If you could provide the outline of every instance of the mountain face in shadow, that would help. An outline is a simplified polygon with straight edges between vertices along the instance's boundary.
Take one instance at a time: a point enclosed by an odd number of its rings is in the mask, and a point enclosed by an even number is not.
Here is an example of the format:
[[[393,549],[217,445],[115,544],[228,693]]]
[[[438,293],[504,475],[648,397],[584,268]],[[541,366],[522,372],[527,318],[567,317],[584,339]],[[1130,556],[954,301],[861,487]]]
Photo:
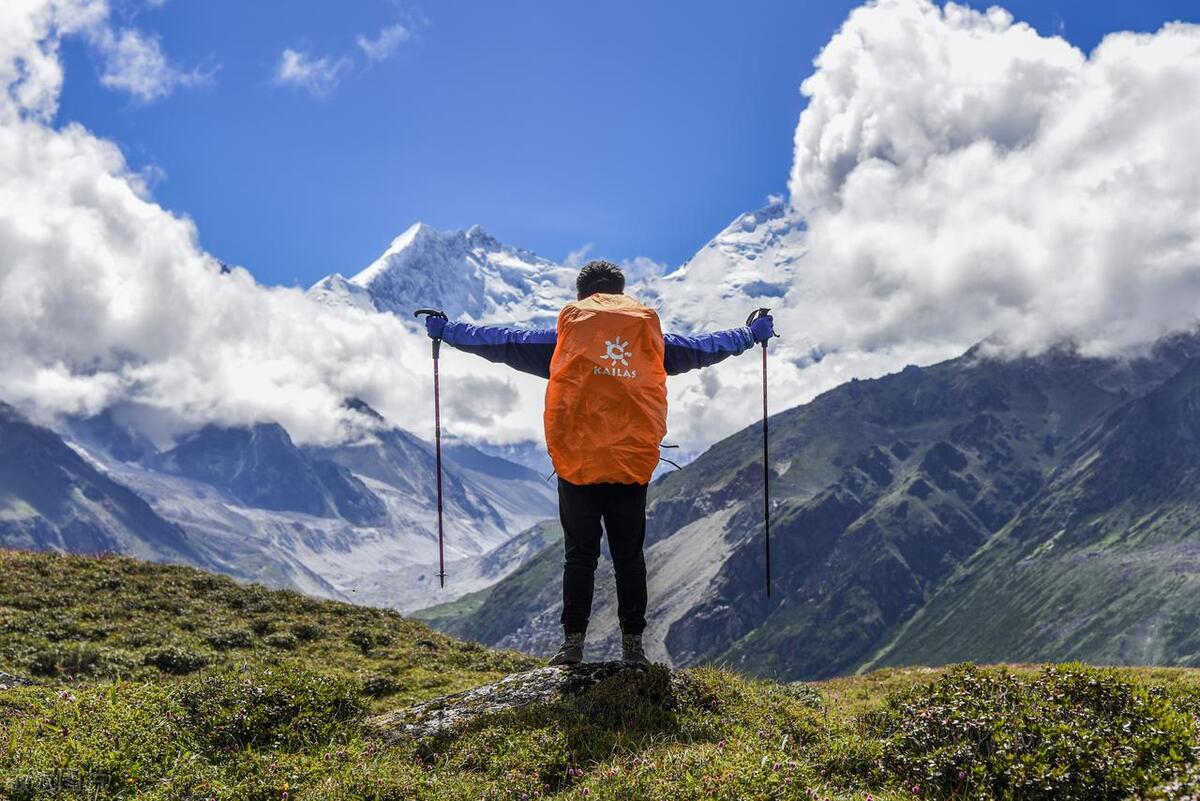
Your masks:
[[[387,517],[384,504],[349,470],[328,459],[312,457],[295,446],[286,431],[279,424],[260,424],[249,428],[226,428],[206,426],[157,459],[155,465],[165,472],[180,475],[224,489],[248,506],[279,511],[293,511],[321,517],[339,516],[356,525],[378,525]]]
[[[391,426],[360,401],[355,410],[376,421],[378,428],[335,448],[297,445],[279,424],[200,428],[162,452],[130,423],[130,409],[65,421],[62,432],[35,425],[10,407],[0,406],[0,546],[69,552],[119,552],[154,560],[188,563],[271,585],[292,587],[311,594],[410,609],[453,598],[505,576],[535,552],[534,548],[502,548],[523,531],[553,513],[553,488],[529,469],[482,454],[461,443],[447,450],[444,467],[447,560],[452,582],[444,591],[433,577],[438,560],[434,453],[431,444]]]
[[[82,553],[122,552],[153,560],[189,561],[201,565],[209,564],[179,526],[167,521],[131,490],[107,476],[65,443],[57,434],[26,419],[10,406],[0,402],[0,544],[9,548],[52,549]]]

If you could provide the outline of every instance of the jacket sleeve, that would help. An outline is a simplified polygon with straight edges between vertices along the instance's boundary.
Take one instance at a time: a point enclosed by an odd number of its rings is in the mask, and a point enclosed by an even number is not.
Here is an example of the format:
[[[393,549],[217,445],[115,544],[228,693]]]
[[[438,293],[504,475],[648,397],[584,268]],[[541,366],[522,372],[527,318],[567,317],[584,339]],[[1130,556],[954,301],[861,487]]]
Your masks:
[[[739,354],[751,348],[755,344],[749,328],[744,326],[728,330],[693,336],[670,334],[664,334],[665,353],[664,360],[665,371],[670,375],[674,375],[715,364],[730,356]]]
[[[545,378],[549,377],[551,360],[555,347],[557,334],[555,329],[520,329],[497,326],[479,326],[458,322],[448,322],[443,331],[442,340],[456,349],[480,356],[490,361],[506,364],[515,369]]]

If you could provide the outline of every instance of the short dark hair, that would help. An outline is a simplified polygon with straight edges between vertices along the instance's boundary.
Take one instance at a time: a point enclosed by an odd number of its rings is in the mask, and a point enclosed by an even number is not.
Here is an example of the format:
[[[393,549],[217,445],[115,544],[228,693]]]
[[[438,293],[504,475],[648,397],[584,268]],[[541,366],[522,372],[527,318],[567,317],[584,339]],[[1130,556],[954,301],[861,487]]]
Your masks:
[[[610,294],[622,294],[625,286],[625,278],[619,267],[612,262],[601,260],[593,260],[584,265],[579,274],[576,281],[577,297],[581,300],[593,294],[599,293]]]

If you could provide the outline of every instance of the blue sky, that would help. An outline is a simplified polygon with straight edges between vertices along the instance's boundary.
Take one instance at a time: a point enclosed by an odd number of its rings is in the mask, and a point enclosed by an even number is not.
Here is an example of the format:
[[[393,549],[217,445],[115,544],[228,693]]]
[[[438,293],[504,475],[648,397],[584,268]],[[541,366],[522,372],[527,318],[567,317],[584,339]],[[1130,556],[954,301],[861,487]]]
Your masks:
[[[350,3],[168,0],[160,5],[125,0],[119,17],[158,38],[172,65],[209,78],[147,103],[102,86],[95,50],[76,40],[64,46],[68,74],[58,121],[76,120],[121,145],[133,167],[162,170],[153,192],[160,202],[197,220],[203,246],[221,259],[248,267],[265,283],[307,284],[332,271],[355,273],[378,255],[395,235],[419,219],[442,228],[480,223],[499,238],[557,260],[590,242],[590,255],[623,260],[642,255],[675,267],[736,216],[784,190],[792,155],[792,134],[803,104],[797,88],[818,51],[856,3],[788,0],[570,3],[444,0],[428,4],[367,0]],[[1165,20],[1200,20],[1195,1],[1090,2],[1006,3],[1016,17],[1089,49],[1110,29],[1156,30]],[[307,65],[321,58],[334,78],[313,89],[276,80],[283,52],[290,49]],[[373,44],[376,60],[357,41]]]

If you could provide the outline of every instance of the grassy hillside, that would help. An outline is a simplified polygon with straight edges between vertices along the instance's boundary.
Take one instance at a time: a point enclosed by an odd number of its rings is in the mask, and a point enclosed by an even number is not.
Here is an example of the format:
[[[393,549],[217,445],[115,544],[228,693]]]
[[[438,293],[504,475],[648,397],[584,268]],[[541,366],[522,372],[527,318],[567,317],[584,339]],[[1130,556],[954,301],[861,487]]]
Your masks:
[[[16,799],[585,799],[828,799],[997,798],[1052,799],[1183,798],[1200,790],[1195,750],[1200,734],[1200,670],[1101,670],[1082,666],[889,670],[813,684],[780,684],[702,667],[672,675],[662,668],[611,676],[577,699],[486,716],[437,740],[386,742],[371,736],[370,711],[397,707],[536,664],[530,659],[452,640],[390,613],[241,585],[196,570],[110,559],[0,552],[0,670],[35,677],[36,685],[0,691],[0,797]]]
[[[0,671],[76,686],[115,681],[161,682],[185,676],[244,669],[289,671],[297,667],[314,668],[362,686],[373,707],[390,707],[475,685],[541,663],[531,658],[449,638],[391,611],[311,598],[289,590],[272,590],[186,567],[148,563],[122,557],[88,557],[0,550]]]

